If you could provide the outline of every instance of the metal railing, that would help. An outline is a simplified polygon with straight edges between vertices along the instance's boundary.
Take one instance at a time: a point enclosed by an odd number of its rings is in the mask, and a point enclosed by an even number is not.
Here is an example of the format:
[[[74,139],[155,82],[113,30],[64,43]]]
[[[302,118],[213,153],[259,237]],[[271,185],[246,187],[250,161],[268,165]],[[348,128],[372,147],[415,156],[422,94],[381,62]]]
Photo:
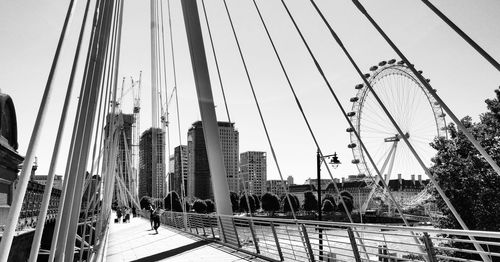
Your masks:
[[[220,242],[240,250],[269,260],[280,261],[429,261],[481,261],[480,253],[488,256],[491,262],[500,260],[500,232],[451,230],[428,227],[414,227],[392,226],[372,224],[356,224],[335,222],[281,219],[277,218],[244,217],[234,216],[220,216],[213,214],[181,213],[176,212],[166,212],[161,215],[162,224],[208,239]],[[476,251],[469,236],[476,237],[476,243],[481,245],[485,251]],[[228,227],[227,220],[232,221],[234,233],[228,234],[228,229],[219,226]],[[322,243],[322,252],[320,252],[320,231]]]

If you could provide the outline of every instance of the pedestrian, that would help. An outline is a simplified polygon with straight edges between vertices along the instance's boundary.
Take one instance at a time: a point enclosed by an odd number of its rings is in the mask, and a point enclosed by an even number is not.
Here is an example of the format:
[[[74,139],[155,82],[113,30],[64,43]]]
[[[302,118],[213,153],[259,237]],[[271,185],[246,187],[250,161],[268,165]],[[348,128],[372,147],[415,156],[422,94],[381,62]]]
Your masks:
[[[134,218],[138,215],[137,214],[135,206],[133,206],[132,209],[132,214]]]
[[[160,224],[160,209],[158,206],[155,211],[153,213],[153,226],[156,232],[156,234],[158,234],[158,230],[157,229],[159,228]]]
[[[150,204],[148,208],[148,210],[150,213],[150,218],[149,216],[151,226],[151,230],[155,229],[154,228],[153,216],[154,210],[154,206],[153,206]]]
[[[118,222],[121,222],[122,212],[122,211],[119,207],[116,212],[117,216]]]

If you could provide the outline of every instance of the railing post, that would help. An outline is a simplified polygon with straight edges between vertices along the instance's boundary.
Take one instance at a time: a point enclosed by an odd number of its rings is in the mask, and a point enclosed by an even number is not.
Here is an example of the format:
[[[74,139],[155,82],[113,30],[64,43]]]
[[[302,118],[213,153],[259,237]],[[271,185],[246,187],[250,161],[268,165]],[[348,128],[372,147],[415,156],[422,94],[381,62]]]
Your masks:
[[[227,242],[224,231],[222,220],[220,216],[218,216],[219,223],[220,227],[220,231],[219,229],[220,233],[218,234],[222,235],[222,239],[224,243],[228,243]]]
[[[428,256],[428,258],[429,262],[437,262],[436,254],[435,250],[433,246],[432,240],[430,238],[429,234],[426,232],[424,232],[423,235],[423,241],[425,245]]]
[[[260,254],[260,251],[257,240],[254,230],[253,225],[253,220],[249,220],[249,226],[253,241],[256,249],[256,253],[259,254]]]
[[[280,258],[280,261],[284,261],[284,259],[280,246],[276,231],[274,225],[275,224],[271,221],[270,223],[272,231],[276,244],[277,250],[279,254]]]
[[[234,229],[235,235],[237,242],[238,247],[241,248],[240,240],[239,239],[237,229],[235,223],[234,218],[232,218],[232,224]]]
[[[215,239],[215,235],[214,233],[212,220],[210,216],[208,215],[206,215],[207,221],[209,222],[213,238]]]
[[[389,258],[388,257],[389,255],[387,245],[379,245],[378,248],[378,252],[379,256],[378,261],[389,262]]]
[[[206,235],[205,224],[205,217],[206,216],[202,215],[200,217],[203,230],[203,236],[206,237],[207,233]]]
[[[307,248],[309,255],[310,261],[313,262],[315,261],[314,256],[314,254],[308,236],[307,230],[304,224],[301,224],[301,227],[304,238],[305,244]],[[318,259],[321,260],[321,258]]]
[[[355,259],[356,262],[361,262],[361,258],[360,257],[359,252],[356,241],[353,231],[351,227],[349,227],[348,226],[347,231],[349,237],[353,252]]]

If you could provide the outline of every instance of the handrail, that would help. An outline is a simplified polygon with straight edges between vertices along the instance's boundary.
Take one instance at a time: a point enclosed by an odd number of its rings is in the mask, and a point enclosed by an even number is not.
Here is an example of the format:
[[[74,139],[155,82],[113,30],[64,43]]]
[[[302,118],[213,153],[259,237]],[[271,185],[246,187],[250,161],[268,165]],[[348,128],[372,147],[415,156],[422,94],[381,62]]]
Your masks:
[[[437,261],[437,258],[458,261],[468,261],[472,259],[462,259],[460,255],[467,254],[472,257],[479,254],[500,260],[500,232],[469,230],[443,229],[420,227],[392,226],[373,224],[363,224],[339,222],[304,220],[293,220],[280,218],[235,216],[211,214],[205,214],[174,212],[164,212],[162,222],[177,229],[203,238],[210,239],[244,252],[273,261],[313,261],[334,259],[336,261],[360,261],[373,260],[388,261],[392,259],[400,259]],[[469,250],[465,247],[440,246],[444,243],[463,242],[470,245],[471,240],[450,237],[450,236],[483,238],[471,244],[480,244],[484,246],[489,246],[488,251],[478,252],[471,245]],[[227,236],[221,235],[229,232],[228,228],[222,231],[218,222],[222,218],[232,218],[235,233]],[[409,240],[415,237],[412,232],[417,233],[417,237],[422,239],[424,244],[418,245]],[[187,227],[179,225],[177,221],[182,216],[188,217]],[[319,227],[323,236],[321,244],[317,235]],[[231,241],[225,241],[225,237],[236,238]],[[442,250],[452,251],[442,255]],[[360,251],[361,244],[367,251]],[[236,246],[234,243],[241,243]]]

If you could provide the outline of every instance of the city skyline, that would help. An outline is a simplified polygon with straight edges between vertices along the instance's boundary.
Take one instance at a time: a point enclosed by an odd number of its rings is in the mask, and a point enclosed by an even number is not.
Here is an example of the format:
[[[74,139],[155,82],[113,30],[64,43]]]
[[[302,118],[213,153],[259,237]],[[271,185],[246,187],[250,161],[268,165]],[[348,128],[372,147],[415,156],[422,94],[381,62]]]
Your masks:
[[[493,96],[499,80],[498,73],[461,39],[419,2],[383,1],[379,3],[363,3],[373,16],[431,82],[443,99],[460,118],[468,115],[477,120],[480,113],[485,111],[484,100]],[[24,3],[0,3],[0,31],[6,40],[0,43],[0,56],[10,63],[1,63],[3,91],[13,97],[19,125],[19,153],[25,153],[44,86],[67,4],[63,1],[42,1],[28,6]],[[283,79],[255,13],[249,1],[239,5],[229,2],[229,9],[234,13],[236,30],[256,88],[277,154],[284,176],[293,175],[298,183],[315,176],[315,148]],[[356,174],[358,169],[351,163],[352,153],[347,147],[350,138],[345,131],[347,124],[332,102],[296,34],[279,4],[270,1],[259,5],[289,69],[301,100],[326,155],[337,151],[343,164],[333,172],[334,178]],[[232,121],[236,123],[241,133],[240,151],[270,151],[253,103],[228,25],[220,4],[209,3],[207,9],[213,32]],[[290,3],[291,11],[298,16],[298,22],[325,69],[346,110],[352,106],[348,99],[356,95],[354,86],[361,82],[308,3]],[[371,66],[396,57],[355,8],[347,1],[333,3],[319,2],[327,17],[351,51],[365,73]],[[151,126],[149,114],[149,53],[141,50],[149,46],[148,4],[136,0],[125,3],[123,45],[119,76],[138,78],[139,70],[143,71],[143,99],[141,127]],[[435,4],[497,59],[500,53],[500,33],[491,26],[500,22],[494,11],[500,8],[499,3],[494,1],[471,3],[464,1],[444,1]],[[181,118],[181,127],[173,126],[177,119],[172,115],[172,141],[177,140],[177,128],[183,133],[193,121],[200,118],[197,109],[193,81],[187,52],[179,3],[173,2],[174,43],[177,53],[177,62]],[[46,121],[43,133],[47,137],[36,154],[39,158],[39,173],[47,174],[57,122],[69,67],[61,66],[49,112],[54,116]],[[207,52],[219,122],[227,120],[213,64],[212,53]],[[70,63],[75,37],[70,34],[60,63]],[[268,179],[279,178],[274,161],[269,160],[268,167]],[[67,148],[72,123],[68,123],[63,148]],[[61,158],[56,173],[64,174],[65,158]],[[123,103],[124,114],[132,111],[132,106]],[[72,102],[76,104],[78,91],[74,90]],[[75,12],[75,25],[82,14]],[[365,43],[366,39],[374,39],[369,47]],[[40,10],[36,12],[21,12],[17,10]],[[181,136],[181,141],[176,145],[185,143],[185,136]],[[328,175],[325,170],[322,175],[326,179]],[[19,53],[26,54],[17,60]],[[21,77],[28,72],[30,77]],[[268,17],[272,11],[276,16]],[[409,14],[403,10],[413,10]],[[303,23],[306,18],[311,23]]]

